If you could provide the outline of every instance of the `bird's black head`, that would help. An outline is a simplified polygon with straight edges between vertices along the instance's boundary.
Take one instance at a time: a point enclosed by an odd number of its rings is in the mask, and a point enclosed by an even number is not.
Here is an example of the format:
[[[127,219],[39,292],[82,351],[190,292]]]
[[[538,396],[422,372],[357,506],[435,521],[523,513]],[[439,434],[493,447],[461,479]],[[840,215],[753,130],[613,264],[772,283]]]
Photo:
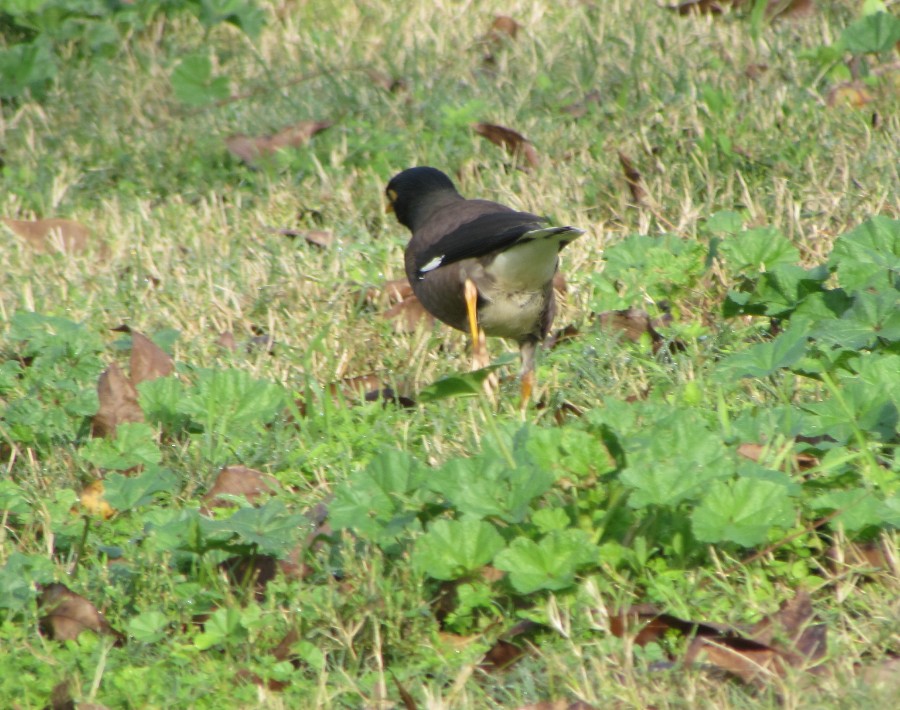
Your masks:
[[[423,166],[406,169],[394,176],[387,185],[386,194],[388,201],[388,211],[393,211],[400,223],[414,231],[417,219],[434,201],[436,197],[440,198],[449,195],[460,197],[450,177],[437,169]]]

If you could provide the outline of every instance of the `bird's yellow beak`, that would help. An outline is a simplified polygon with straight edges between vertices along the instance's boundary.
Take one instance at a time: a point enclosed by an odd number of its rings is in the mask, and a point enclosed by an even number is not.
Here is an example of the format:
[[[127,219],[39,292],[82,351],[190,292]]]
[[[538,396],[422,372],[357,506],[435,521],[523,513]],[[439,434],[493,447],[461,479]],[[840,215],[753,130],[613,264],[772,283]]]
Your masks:
[[[386,194],[388,199],[388,203],[385,207],[385,213],[394,213],[394,204],[397,198],[397,194],[393,189],[389,189]]]

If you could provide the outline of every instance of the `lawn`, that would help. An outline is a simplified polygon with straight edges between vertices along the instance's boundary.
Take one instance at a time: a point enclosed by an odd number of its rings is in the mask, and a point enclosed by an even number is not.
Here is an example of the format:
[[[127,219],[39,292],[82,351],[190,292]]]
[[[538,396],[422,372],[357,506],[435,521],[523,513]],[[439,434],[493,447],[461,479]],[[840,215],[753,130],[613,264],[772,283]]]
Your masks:
[[[0,706],[20,708],[613,708],[888,707],[900,691],[900,81],[900,5],[891,1],[583,2],[152,0],[89,2],[18,0],[0,9],[0,235]],[[492,199],[586,231],[561,253],[560,310],[540,356],[533,402],[519,410],[516,345],[489,339],[492,366],[472,373],[467,337],[427,317],[405,286],[402,256],[409,234],[384,207],[389,178],[413,165],[432,165],[451,175],[465,196]]]

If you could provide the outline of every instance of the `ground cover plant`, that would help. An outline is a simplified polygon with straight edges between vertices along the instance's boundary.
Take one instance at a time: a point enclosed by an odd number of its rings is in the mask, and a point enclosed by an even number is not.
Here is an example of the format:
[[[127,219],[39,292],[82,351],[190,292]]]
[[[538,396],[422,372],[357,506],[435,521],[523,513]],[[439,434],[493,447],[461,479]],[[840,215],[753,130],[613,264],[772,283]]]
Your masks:
[[[853,707],[887,706],[900,690],[900,474],[897,457],[900,387],[900,21],[894,2],[742,2],[368,3],[151,0],[116,3],[18,0],[0,8],[0,461],[0,701],[10,707]],[[500,389],[485,393],[488,371],[469,372],[466,339],[428,318],[401,277],[406,232],[384,210],[384,185],[395,172],[421,163],[452,173],[464,194],[489,197],[588,231],[563,253],[562,309],[539,363],[535,404],[519,413],[513,348],[490,342]]]

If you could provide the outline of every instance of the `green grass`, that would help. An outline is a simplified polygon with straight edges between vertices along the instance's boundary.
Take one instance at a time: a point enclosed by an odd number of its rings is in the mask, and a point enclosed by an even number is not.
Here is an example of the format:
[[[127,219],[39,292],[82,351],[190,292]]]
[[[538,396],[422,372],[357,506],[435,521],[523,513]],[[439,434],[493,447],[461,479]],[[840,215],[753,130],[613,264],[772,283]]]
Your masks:
[[[804,57],[839,38],[856,16],[856,2],[824,3],[811,17],[764,23],[754,39],[748,12],[682,18],[651,3],[262,2],[268,24],[254,40],[230,24],[205,27],[184,13],[154,20],[118,44],[112,57],[80,58],[73,44],[58,45],[65,62],[44,94],[0,104],[0,218],[64,217],[82,222],[93,233],[86,251],[40,253],[4,227],[0,256],[0,698],[21,708],[43,708],[59,682],[74,700],[113,707],[396,707],[402,702],[394,677],[421,707],[517,707],[547,699],[583,700],[598,707],[875,707],[896,693],[897,677],[881,687],[870,677],[899,652],[896,420],[832,415],[849,434],[821,450],[815,468],[799,470],[796,417],[821,401],[839,407],[852,397],[853,377],[810,345],[804,359],[744,379],[729,357],[770,342],[769,319],[749,315],[725,318],[722,303],[742,284],[752,291],[760,272],[706,259],[714,239],[730,239],[711,225],[713,214],[736,211],[744,228],[772,226],[798,251],[789,260],[807,267],[826,263],[836,239],[876,215],[900,218],[900,101],[895,70],[868,81],[873,100],[861,108],[827,105],[841,74]],[[539,395],[547,405],[527,411],[525,431],[508,378],[498,400],[450,398],[406,409],[332,402],[328,385],[368,373],[413,398],[430,382],[468,370],[465,337],[442,327],[397,333],[383,315],[387,299],[368,304],[362,294],[401,273],[406,233],[384,209],[383,187],[395,172],[416,164],[431,164],[456,176],[465,195],[486,197],[584,228],[588,233],[562,253],[569,290],[555,325],[578,324],[572,341],[544,354],[538,367]],[[828,656],[820,677],[798,671],[760,688],[695,668],[654,664],[671,657],[679,661],[688,642],[666,637],[641,649],[610,633],[607,611],[643,601],[690,620],[748,626],[770,615],[799,588],[810,589],[818,621],[828,625]],[[85,518],[72,505],[88,482],[100,477],[124,499],[122,478],[86,458],[97,377],[112,361],[127,367],[130,338],[110,330],[123,322],[163,343],[177,362],[175,395],[158,394],[158,410],[142,402],[153,432],[135,439],[161,458],[138,479],[172,481],[108,520]],[[466,570],[475,596],[457,618],[442,621],[435,569],[416,555],[432,523],[442,517],[486,520],[509,539],[549,539],[540,510],[565,511],[564,529],[596,546],[595,564],[573,565],[573,582],[530,593]],[[216,567],[227,556],[281,555],[315,525],[279,517],[271,501],[260,508],[276,517],[261,523],[262,548],[226,514],[192,538],[200,500],[223,465],[241,463],[274,474],[286,516],[334,505],[360,490],[365,502],[387,490],[390,524],[350,524],[302,554],[310,572],[303,579],[279,574],[259,599]],[[641,507],[625,503],[650,483],[634,478],[659,470],[698,475],[704,463],[739,470],[734,447],[749,440],[770,446],[761,462],[780,485],[801,487],[788,521],[746,546],[731,539],[697,540],[695,521],[712,478],[684,499]],[[61,581],[102,610],[126,642],[88,633],[59,643],[39,634],[35,582]],[[525,502],[522,516],[481,513],[451,482],[482,465],[471,489],[499,471],[512,480],[512,493],[535,482],[528,472],[552,472],[549,488]],[[260,136],[307,118],[335,121],[306,145],[274,156],[255,170],[226,153],[225,138],[234,132]],[[674,320],[659,329],[685,352],[653,355],[647,345],[620,342],[590,320],[590,313],[633,305],[657,317],[667,308]],[[169,76],[185,55],[200,53],[238,99],[189,107],[176,99]],[[625,258],[633,234],[700,244],[697,258],[671,263],[666,252],[630,282],[626,269],[611,280],[604,254]],[[544,623],[533,652],[507,671],[486,673],[478,667],[494,640],[523,616]],[[242,372],[241,387],[275,382],[278,395],[251,391],[247,413],[228,417],[225,404],[201,410],[203,378],[211,373]],[[508,126],[530,138],[540,155],[539,166],[518,170],[512,158],[470,128],[480,120]],[[897,338],[870,345],[864,400],[896,394]],[[869,509],[858,525],[843,518],[812,530],[812,522],[833,510],[818,497],[866,489],[887,507]],[[825,551],[863,538],[887,551],[885,569],[830,565]],[[375,466],[397,449],[409,455],[422,474],[407,488],[393,479],[372,490]],[[644,206],[634,206],[617,154],[621,150],[640,170],[647,195]],[[495,13],[511,14],[522,26],[515,39],[486,44]],[[329,249],[289,239],[271,229],[324,229],[336,240]],[[295,667],[268,652],[295,628]],[[20,320],[29,311],[82,325],[67,335],[64,321],[27,327]],[[287,683],[281,691],[235,678],[240,669]],[[553,413],[565,401],[585,412],[558,424]],[[240,346],[232,353],[216,345],[221,332],[232,331]],[[562,109],[599,91],[578,119]],[[162,415],[166,402],[183,410],[180,430]],[[272,351],[244,344],[262,332],[275,342]],[[803,370],[812,360],[834,379],[809,377]],[[201,630],[197,615],[217,613]],[[375,79],[402,80],[396,91]],[[492,341],[491,354],[514,348]]]

